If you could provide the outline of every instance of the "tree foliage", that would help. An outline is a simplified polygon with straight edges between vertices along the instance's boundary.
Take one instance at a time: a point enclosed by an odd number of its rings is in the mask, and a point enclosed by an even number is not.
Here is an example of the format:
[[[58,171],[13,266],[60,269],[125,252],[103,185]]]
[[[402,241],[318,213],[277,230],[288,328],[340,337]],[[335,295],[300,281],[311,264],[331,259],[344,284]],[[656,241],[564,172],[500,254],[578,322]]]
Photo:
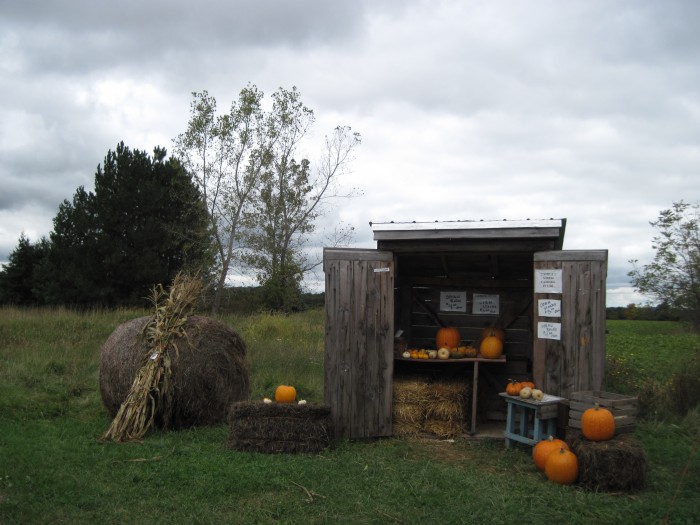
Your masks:
[[[315,120],[313,111],[304,105],[297,89],[286,90],[281,88],[272,95],[272,107],[268,112],[262,109],[263,93],[253,86],[244,88],[228,114],[216,117],[216,100],[206,92],[194,93],[188,129],[175,140],[176,150],[194,176],[206,200],[212,226],[215,230],[219,275],[213,309],[218,309],[228,276],[235,262],[254,271],[263,289],[267,307],[277,310],[290,310],[296,307],[301,296],[301,283],[306,272],[318,265],[320,261],[308,259],[305,249],[318,219],[329,211],[328,204],[332,199],[344,196],[339,190],[338,181],[349,165],[354,148],[360,143],[360,136],[348,127],[340,126],[327,138],[321,159],[314,164],[302,154],[301,144],[309,135]]]
[[[274,139],[267,134],[261,103],[264,94],[254,86],[249,86],[241,90],[237,101],[232,103],[229,113],[216,116],[216,100],[205,91],[193,94],[190,120],[186,130],[174,140],[176,154],[181,157],[184,165],[192,175],[205,200],[210,225],[213,232],[216,255],[216,283],[212,310],[218,311],[226,280],[239,251],[244,211],[254,202],[254,193],[259,182],[263,167],[269,163],[269,142]]]
[[[32,244],[26,235],[21,233],[17,246],[9,256],[9,260],[0,273],[0,304],[9,303],[22,306],[39,305],[42,301],[35,292],[38,285],[37,269],[44,259],[48,251],[48,240],[42,239],[38,244]]]
[[[49,241],[42,245],[43,257],[32,264],[34,302],[80,305],[98,304],[109,305],[142,303],[154,284],[170,282],[180,270],[200,271],[206,276],[211,257],[207,215],[202,198],[187,172],[176,159],[166,159],[166,150],[155,147],[153,158],[143,151],[129,149],[122,141],[114,152],[110,150],[96,172],[94,194],[79,186],[71,200],[62,202],[54,219]],[[5,297],[8,302],[18,302],[21,297],[15,293]],[[28,252],[25,242],[20,239],[19,251]]]
[[[681,200],[673,204],[671,208],[660,212],[658,219],[650,223],[659,232],[653,238],[652,247],[656,252],[652,262],[639,268],[636,266],[637,260],[629,261],[635,266],[629,273],[633,286],[641,293],[649,295],[677,310],[692,324],[696,331],[700,331],[700,205],[696,204],[692,205]]]

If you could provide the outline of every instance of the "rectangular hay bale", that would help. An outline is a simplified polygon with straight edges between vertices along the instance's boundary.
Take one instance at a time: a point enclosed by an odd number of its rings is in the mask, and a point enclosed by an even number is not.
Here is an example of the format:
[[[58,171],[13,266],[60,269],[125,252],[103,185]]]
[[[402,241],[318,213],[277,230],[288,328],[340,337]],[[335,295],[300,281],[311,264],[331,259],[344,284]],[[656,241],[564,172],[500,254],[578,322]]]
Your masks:
[[[232,405],[229,416],[230,430],[227,447],[235,450],[268,453],[318,453],[331,445],[331,418],[330,407],[325,405],[264,403],[258,402],[240,402]]]
[[[626,433],[633,432],[636,425],[636,416],[638,412],[638,398],[636,397],[601,391],[583,391],[570,394],[568,426],[577,429],[581,429],[581,419],[583,414],[588,408],[592,408],[597,404],[611,411],[615,419],[615,435]]]

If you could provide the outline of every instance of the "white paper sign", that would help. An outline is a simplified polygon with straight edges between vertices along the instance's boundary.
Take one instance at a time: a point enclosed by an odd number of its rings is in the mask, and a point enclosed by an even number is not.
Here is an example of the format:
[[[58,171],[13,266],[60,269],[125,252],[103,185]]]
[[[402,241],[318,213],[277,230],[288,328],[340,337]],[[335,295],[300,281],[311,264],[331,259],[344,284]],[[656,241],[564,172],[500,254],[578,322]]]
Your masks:
[[[561,323],[542,322],[538,322],[538,333],[537,338],[544,339],[561,340]]]
[[[466,312],[466,292],[462,291],[452,291],[448,292],[440,292],[440,311],[459,312]]]
[[[485,294],[481,294],[475,293],[473,296],[473,314],[488,314],[499,315],[499,295]]]
[[[535,293],[562,293],[562,269],[535,269]]]
[[[561,300],[549,299],[538,299],[538,315],[542,317],[561,317]]]

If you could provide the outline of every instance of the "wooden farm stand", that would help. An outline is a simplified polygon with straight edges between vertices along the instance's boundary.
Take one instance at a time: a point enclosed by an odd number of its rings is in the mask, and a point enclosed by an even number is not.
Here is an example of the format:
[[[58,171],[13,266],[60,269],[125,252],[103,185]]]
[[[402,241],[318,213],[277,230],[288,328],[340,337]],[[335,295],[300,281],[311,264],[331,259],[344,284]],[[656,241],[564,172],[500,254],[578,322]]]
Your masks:
[[[394,352],[395,334],[399,333],[410,348],[434,348],[435,335],[440,326],[457,326],[463,340],[478,343],[483,326],[495,325],[505,329],[504,359],[483,366],[486,360],[450,360],[431,368],[472,377],[474,382],[470,431],[477,432],[477,392],[481,419],[505,421],[507,408],[499,395],[509,378],[520,379],[532,378],[550,394],[566,398],[570,392],[601,389],[604,359],[606,251],[562,251],[566,219],[517,221],[473,221],[371,224],[378,249],[324,249],[325,297],[326,302],[324,403],[330,406],[336,437],[369,438],[392,435],[392,384],[395,373],[419,373],[425,362],[404,360]]]

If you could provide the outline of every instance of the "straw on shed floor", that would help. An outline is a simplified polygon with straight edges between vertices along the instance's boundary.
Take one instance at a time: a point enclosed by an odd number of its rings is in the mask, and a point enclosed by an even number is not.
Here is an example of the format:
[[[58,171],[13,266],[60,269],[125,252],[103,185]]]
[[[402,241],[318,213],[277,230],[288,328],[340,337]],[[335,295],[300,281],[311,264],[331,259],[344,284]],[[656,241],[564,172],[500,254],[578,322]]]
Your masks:
[[[232,405],[229,418],[230,424],[230,432],[227,447],[236,450],[269,453],[318,453],[331,445],[331,424],[330,407],[325,405],[264,403],[258,402],[240,402]]]
[[[394,381],[393,414],[393,423],[394,435],[408,437],[426,433],[443,438],[450,438],[464,433],[466,428],[465,422],[468,416],[471,389],[469,381],[455,379],[435,381],[429,381],[422,377],[412,377],[396,377]]]

